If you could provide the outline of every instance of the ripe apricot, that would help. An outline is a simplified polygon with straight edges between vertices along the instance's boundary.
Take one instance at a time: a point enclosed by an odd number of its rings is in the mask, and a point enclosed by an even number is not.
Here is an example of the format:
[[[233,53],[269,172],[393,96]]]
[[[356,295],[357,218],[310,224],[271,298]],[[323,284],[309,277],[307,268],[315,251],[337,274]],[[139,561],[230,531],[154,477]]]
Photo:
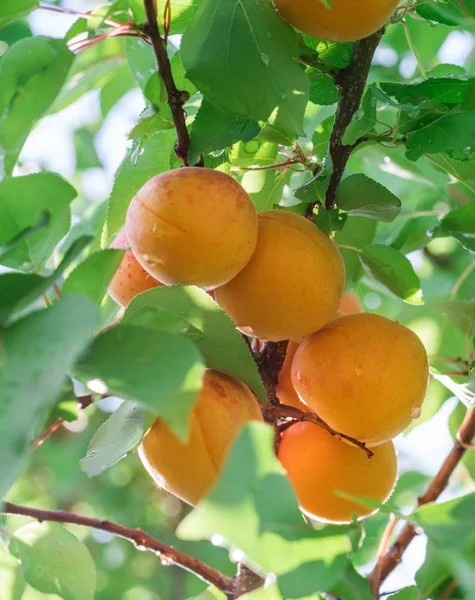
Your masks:
[[[216,301],[229,315],[243,332],[264,339],[274,341],[299,338],[319,329],[329,322],[335,313],[341,298],[345,278],[344,263],[338,250],[332,241],[307,219],[293,213],[282,211],[271,211],[258,214],[259,227],[257,247],[250,261],[238,275],[227,284],[215,290]]]
[[[331,0],[331,8],[326,7],[321,0],[273,0],[275,5],[282,17],[292,25],[304,33],[320,39],[341,42],[347,42],[359,40],[373,34],[387,22],[396,8],[399,0]]]
[[[299,396],[306,404],[335,430],[346,434],[372,446],[393,438],[405,429],[420,413],[420,408],[425,396],[428,380],[428,365],[427,354],[421,341],[411,330],[396,322],[375,314],[364,313],[345,316],[335,320],[319,331],[309,336],[299,345],[292,364],[292,381]]]
[[[292,362],[298,347],[300,343],[293,341],[289,341],[287,348],[286,356],[283,364],[278,376],[278,381],[276,389],[276,394],[279,401],[283,404],[297,408],[306,412],[310,412],[310,410],[304,402],[299,397],[293,385],[291,378],[291,368]]]
[[[338,522],[350,522],[354,514],[361,518],[375,511],[371,507],[336,495],[336,490],[355,496],[369,498],[382,502],[388,498],[395,484],[397,476],[397,457],[393,442],[387,442],[371,449],[375,453],[370,460],[361,449],[341,441],[317,425],[309,422],[304,422],[293,425],[282,433],[279,447],[278,456],[287,473],[297,496],[301,509],[310,516],[323,520]]]
[[[348,292],[343,295],[338,309],[343,315],[356,314],[364,312],[364,309],[356,293],[352,292]]]
[[[142,462],[149,473],[158,484],[186,502],[194,505],[201,499],[217,479],[227,454],[241,427],[251,420],[262,420],[260,408],[252,392],[241,382],[226,375],[208,369],[205,374],[202,390],[192,412],[189,438],[187,442],[180,441],[163,420],[157,419],[144,437],[138,452]]]
[[[209,169],[189,167],[175,170],[153,177],[141,188],[132,201],[128,210],[126,221],[129,241],[137,259],[148,272],[167,285],[178,284],[188,284],[210,289],[228,282],[246,265],[255,249],[257,237],[257,215],[251,200],[245,190],[231,177],[221,172]]]
[[[132,250],[128,249],[125,253],[123,258],[108,288],[109,295],[120,305],[125,308],[135,296],[147,290],[157,287],[163,286],[163,284],[157,280],[142,267],[135,257]],[[124,227],[119,233],[111,246],[113,249],[125,249],[129,246],[125,229]]]

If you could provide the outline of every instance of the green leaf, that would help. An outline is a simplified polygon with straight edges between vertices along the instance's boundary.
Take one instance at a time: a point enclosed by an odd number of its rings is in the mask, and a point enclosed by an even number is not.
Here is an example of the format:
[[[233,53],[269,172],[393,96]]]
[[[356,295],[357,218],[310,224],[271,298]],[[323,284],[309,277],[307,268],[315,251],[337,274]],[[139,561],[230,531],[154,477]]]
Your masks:
[[[303,134],[303,117],[308,98],[308,79],[298,63],[299,49],[296,33],[278,17],[272,3],[252,0],[221,0],[217,3],[213,0],[202,0],[194,18],[184,34],[181,47],[182,60],[188,77],[212,104],[251,120],[265,120],[277,109],[278,124],[291,132]]]
[[[204,370],[203,360],[195,345],[184,337],[145,327],[126,324],[119,324],[96,337],[87,351],[77,363],[75,371],[77,377],[86,381],[97,380],[107,387],[109,393],[125,399],[139,402],[143,407],[164,419],[180,439],[187,439],[190,413],[201,387]]]
[[[283,172],[278,169],[272,169],[270,170],[251,170],[246,172],[241,180],[241,184],[250,196],[257,212],[263,212],[271,210],[282,201],[285,186],[290,184],[291,172]]]
[[[455,209],[446,214],[440,222],[434,233],[435,237],[446,235],[461,234],[467,234],[471,236],[475,236],[475,203],[472,202]]]
[[[199,5],[199,0],[170,0],[171,18],[171,23],[170,34],[179,34],[185,31],[192,20],[196,12]],[[166,0],[157,0],[157,13],[159,16],[164,14],[164,9],[166,4]]]
[[[206,362],[206,366],[236,378],[250,387],[261,399],[265,399],[265,391],[254,361],[245,342],[232,321],[207,293],[193,286],[172,286],[155,288],[135,297],[127,309],[123,318],[124,323],[142,324],[144,318],[148,327],[163,328],[163,314],[176,316],[188,328],[183,333],[198,347]]]
[[[0,324],[3,323],[8,319],[16,312],[24,309],[40,297],[61,275],[91,241],[91,238],[83,237],[75,241],[68,250],[60,264],[48,277],[44,277],[34,274],[26,274],[15,272],[4,273],[0,275]]]
[[[61,390],[68,371],[89,342],[99,323],[98,311],[90,301],[79,296],[70,296],[54,304],[51,308],[33,313],[18,321],[8,328],[0,332],[1,339],[0,372],[0,498],[8,488],[30,442],[33,428],[51,409],[58,394]]]
[[[339,208],[350,214],[374,219],[386,222],[391,222],[399,215],[401,208],[401,201],[391,192],[379,183],[363,174],[356,174],[348,177],[342,181],[337,191],[337,203]]]
[[[2,264],[4,257],[13,249],[21,244],[31,235],[47,227],[50,221],[50,214],[44,210],[40,215],[37,223],[27,227],[20,232],[2,246],[0,246],[0,264]]]
[[[216,107],[211,104],[204,99],[191,127],[190,140],[189,160],[192,165],[198,161],[200,152],[206,154],[215,150],[220,150],[239,141],[247,142],[254,138],[260,131],[260,127],[258,123],[249,119],[238,116],[227,111]]]
[[[109,285],[123,258],[124,252],[119,250],[112,250],[108,249],[94,253],[89,256],[79,265],[75,269],[68,277],[62,288],[62,295],[72,294],[81,294],[90,298],[96,305],[100,305]]]
[[[274,432],[270,426],[262,423],[253,423],[244,427],[227,458],[221,478],[208,495],[180,524],[177,531],[179,538],[190,540],[208,539],[217,534],[222,536],[229,544],[242,550],[250,562],[276,574],[280,590],[284,598],[298,598],[319,591],[326,591],[335,585],[347,567],[346,553],[350,550],[351,545],[345,528],[329,527],[316,531],[307,526],[302,519],[293,491],[273,450]],[[254,466],[245,469],[243,465]]]
[[[2,0],[2,3],[0,7],[0,29],[9,22],[22,16],[38,7],[39,4],[37,0]]]
[[[174,130],[164,130],[151,135],[145,142],[141,148],[142,152],[134,162],[134,148],[129,152],[119,168],[115,180],[108,206],[107,217],[104,233],[104,239],[106,246],[124,224],[127,210],[130,203],[136,193],[149,179],[158,174],[169,170],[169,162],[170,152],[174,145],[176,136]]]
[[[230,160],[231,164],[237,167],[265,166],[275,164],[278,150],[278,144],[269,142],[256,138],[246,143],[239,142],[234,145],[230,153]]]
[[[381,83],[379,87],[387,94],[403,104],[409,103],[414,105],[418,105],[425,100],[431,99],[446,104],[454,105],[463,103],[465,94],[469,91],[473,84],[473,76],[466,75],[437,78],[430,77],[419,83],[406,84],[398,83]]]
[[[49,108],[62,87],[73,59],[73,54],[66,48],[65,41],[39,36],[24,39],[10,46],[0,62],[0,79],[2,83],[0,90],[0,157],[3,161],[5,174],[11,174],[22,147],[31,129]]]
[[[449,583],[448,579],[451,575],[451,567],[450,562],[441,550],[437,544],[429,540],[427,547],[425,559],[424,563],[416,574],[416,582],[421,595],[424,597],[437,597],[434,594],[441,584],[445,582]]]
[[[416,274],[410,262],[403,254],[392,248],[384,245],[376,244],[365,248],[359,253],[360,260],[367,273],[377,281],[382,284],[397,296],[401,298],[406,302],[410,304],[420,305],[424,303],[419,279]]]
[[[323,206],[319,205],[313,213],[313,219],[315,223],[321,231],[328,235],[332,232],[342,230],[347,220],[348,216],[346,213],[342,212],[337,208],[328,210]]]
[[[17,530],[10,543],[9,549],[11,554],[20,560],[22,572],[26,582],[37,590],[44,593],[59,594],[63,600],[92,600],[95,594],[96,582],[96,571],[94,562],[85,544],[63,526],[57,523],[43,523],[33,522]]]
[[[332,593],[338,597],[343,598],[346,600],[372,600],[375,598],[368,580],[357,572],[353,565],[349,564],[346,570],[340,578],[338,582],[331,590]]]
[[[72,186],[58,175],[51,173],[40,173],[18,177],[8,177],[0,182],[0,245],[5,245],[10,243],[26,230],[36,227],[46,213],[50,215],[47,225],[36,231],[32,232],[20,243],[16,244],[2,255],[2,263],[8,267],[40,272],[57,244],[68,231],[70,226],[70,214],[69,205],[76,196],[76,192]]]
[[[439,304],[437,308],[466,335],[472,336],[475,332],[475,303],[471,300],[452,300],[454,301]]]
[[[474,540],[472,531],[475,524],[475,491],[444,503],[426,505],[418,509],[414,517],[418,525],[420,525],[430,540],[435,543],[448,550],[460,549],[464,547],[470,540]]]
[[[329,144],[329,140],[333,129],[334,121],[334,116],[330,116],[321,122],[316,128],[314,133],[312,137],[312,142],[315,155],[322,161],[326,153]]]
[[[450,376],[441,374],[431,366],[430,370],[430,374],[433,378],[441,383],[456,396],[459,401],[465,405],[469,409],[475,406],[475,375],[473,372],[466,383],[460,384],[456,383]]]
[[[101,426],[95,434],[88,447],[86,457],[81,460],[81,467],[90,478],[99,475],[122,459],[130,452],[136,449],[142,439],[144,428],[144,409],[131,402],[124,401],[115,413],[110,416]]]
[[[410,160],[416,161],[420,157],[425,154],[433,154],[450,151],[463,151],[472,150],[475,145],[475,112],[471,111],[461,111],[444,115],[429,125],[410,135],[406,144],[406,157]]]
[[[366,247],[373,241],[375,234],[377,225],[377,221],[363,217],[349,216],[342,231],[335,232],[334,240],[337,245],[343,245],[360,249]],[[346,278],[345,289],[348,291],[353,289],[364,272],[359,257],[359,253],[351,249],[339,248],[345,263]]]
[[[21,566],[17,560],[7,552],[3,545],[0,543],[0,597],[3,600],[22,600],[24,597],[24,593],[26,584],[22,576],[21,570]]]
[[[76,155],[76,170],[85,170],[93,168],[101,168],[102,164],[98,157],[94,143],[94,133],[89,129],[85,127],[74,130],[74,143]]]
[[[417,5],[416,12],[425,19],[451,26],[463,25],[466,20],[466,17],[462,11],[460,3],[456,0],[438,0],[438,2],[434,2],[433,0],[420,0]],[[469,3],[465,2],[463,3],[466,5]],[[473,16],[473,10],[470,14]]]
[[[420,592],[416,586],[412,586],[399,591],[395,594],[391,594],[388,598],[388,600],[420,600]]]
[[[168,115],[164,116],[161,114],[154,114],[154,115],[146,117],[138,121],[138,122],[129,133],[129,139],[145,138],[159,131],[173,128],[173,121],[168,119]]]
[[[311,102],[317,105],[330,105],[336,103],[338,100],[338,91],[332,77],[316,69],[308,69],[307,73],[310,82],[309,99]]]

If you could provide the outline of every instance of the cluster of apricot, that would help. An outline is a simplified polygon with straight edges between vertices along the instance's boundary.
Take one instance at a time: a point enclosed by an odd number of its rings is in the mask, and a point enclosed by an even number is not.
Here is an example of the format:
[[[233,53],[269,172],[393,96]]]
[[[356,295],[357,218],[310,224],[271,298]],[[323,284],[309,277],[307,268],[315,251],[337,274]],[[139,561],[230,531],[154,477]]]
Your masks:
[[[269,211],[257,215],[249,195],[232,177],[218,171],[187,167],[159,175],[147,182],[131,202],[124,227],[113,246],[128,249],[108,291],[124,307],[136,295],[157,285],[191,284],[209,291],[244,334],[268,341],[290,340],[276,391],[280,402],[318,415],[334,430],[368,445],[374,456],[369,460],[361,448],[339,439],[312,422],[298,422],[283,430],[277,454],[295,490],[302,510],[315,518],[343,522],[371,513],[371,507],[348,496],[361,496],[384,501],[392,491],[397,475],[396,453],[391,439],[405,429],[420,411],[428,379],[427,355],[418,337],[407,328],[384,317],[364,313],[355,294],[342,295],[345,281],[344,264],[335,243],[306,218],[286,211]],[[185,443],[178,439],[163,420],[157,419],[144,438],[139,453],[145,467],[159,484],[188,503],[196,504],[216,481],[228,452],[242,425],[252,420],[262,420],[261,409],[253,393],[242,382],[208,369],[199,398],[192,412],[189,440]]]

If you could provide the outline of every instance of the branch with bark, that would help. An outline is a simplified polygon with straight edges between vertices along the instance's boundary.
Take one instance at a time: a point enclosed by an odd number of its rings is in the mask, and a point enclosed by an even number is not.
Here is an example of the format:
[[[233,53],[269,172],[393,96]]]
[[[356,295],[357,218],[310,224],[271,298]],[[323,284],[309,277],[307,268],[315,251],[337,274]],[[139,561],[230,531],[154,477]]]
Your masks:
[[[176,565],[192,573],[208,583],[217,587],[228,595],[232,594],[236,586],[235,579],[226,576],[199,560],[191,557],[156,539],[140,529],[129,528],[109,521],[86,517],[65,511],[51,511],[18,505],[7,502],[0,506],[0,513],[30,517],[41,522],[45,521],[84,526],[95,529],[105,531],[128,540],[137,547],[144,548],[157,554],[165,564]]]
[[[450,477],[468,449],[472,448],[472,441],[475,436],[475,410],[471,409],[467,413],[463,422],[456,436],[456,440],[452,449],[437,474],[431,482],[424,493],[418,500],[418,507],[435,501],[448,485]],[[407,523],[402,530],[393,544],[377,563],[370,577],[375,590],[379,590],[380,586],[401,561],[404,553],[411,542],[417,536],[417,527],[411,523]]]

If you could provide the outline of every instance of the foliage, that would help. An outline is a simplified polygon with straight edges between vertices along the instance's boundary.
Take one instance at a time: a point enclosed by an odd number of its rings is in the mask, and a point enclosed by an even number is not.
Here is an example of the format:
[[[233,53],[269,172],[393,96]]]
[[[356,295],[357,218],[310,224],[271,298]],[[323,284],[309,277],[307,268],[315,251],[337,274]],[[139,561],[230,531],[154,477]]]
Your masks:
[[[381,512],[352,525],[311,524],[303,520],[290,485],[273,452],[273,432],[267,424],[245,426],[232,449],[219,482],[194,510],[151,483],[134,453],[146,429],[156,416],[163,417],[181,439],[186,439],[190,415],[207,366],[244,381],[264,401],[266,389],[247,345],[223,311],[201,290],[186,286],[153,289],[135,298],[123,315],[105,292],[124,253],[107,247],[123,225],[130,199],[151,176],[182,166],[174,151],[177,136],[164,82],[157,74],[154,50],[146,42],[145,13],[142,0],[113,0],[85,15],[73,14],[69,31],[62,37],[53,13],[46,13],[49,35],[35,35],[34,0],[0,1],[0,496],[9,502],[68,510],[137,527],[231,577],[242,560],[273,584],[244,596],[251,598],[320,598],[319,593],[331,593],[344,600],[365,600],[373,595],[365,576],[374,562],[387,517]],[[279,18],[270,0],[170,0],[171,19],[167,49],[176,86],[185,91],[183,108],[190,136],[189,161],[232,174],[248,191],[258,212],[276,209],[307,215],[340,246],[347,273],[346,291],[355,291],[368,309],[406,324],[421,337],[430,355],[433,376],[420,420],[399,443],[402,471],[390,505],[423,530],[428,542],[414,580],[399,578],[402,590],[390,599],[443,598],[469,598],[475,588],[475,537],[471,534],[475,513],[474,459],[468,450],[443,501],[413,510],[426,484],[426,441],[453,407],[449,430],[453,439],[475,397],[473,346],[475,331],[475,106],[474,1],[450,0],[404,2],[408,12],[397,11],[375,55],[360,106],[342,137],[342,146],[353,147],[333,206],[326,205],[326,191],[335,171],[330,148],[338,100],[338,75],[349,63],[354,45],[317,40],[299,33]],[[36,524],[8,514],[0,525],[0,599],[7,600],[58,598],[68,600],[221,598],[221,592],[188,573],[105,532],[51,523]],[[76,167],[68,172],[45,159],[44,123],[53,129],[67,113],[73,122],[88,97],[95,106],[91,119],[76,123],[69,140]],[[107,147],[121,159],[107,198],[97,201],[87,177],[112,174],[100,140],[112,119],[122,119],[132,105],[133,121],[119,148]],[[67,413],[70,421],[32,454],[27,449],[52,424]],[[94,400],[92,407],[76,412],[76,398]],[[43,157],[34,163],[29,152],[35,143],[42,147]],[[462,38],[471,49],[461,60],[456,48]],[[167,1],[157,0],[160,32]],[[440,63],[450,50],[459,64]],[[132,101],[140,94],[142,110]],[[441,465],[430,462],[431,473]]]

